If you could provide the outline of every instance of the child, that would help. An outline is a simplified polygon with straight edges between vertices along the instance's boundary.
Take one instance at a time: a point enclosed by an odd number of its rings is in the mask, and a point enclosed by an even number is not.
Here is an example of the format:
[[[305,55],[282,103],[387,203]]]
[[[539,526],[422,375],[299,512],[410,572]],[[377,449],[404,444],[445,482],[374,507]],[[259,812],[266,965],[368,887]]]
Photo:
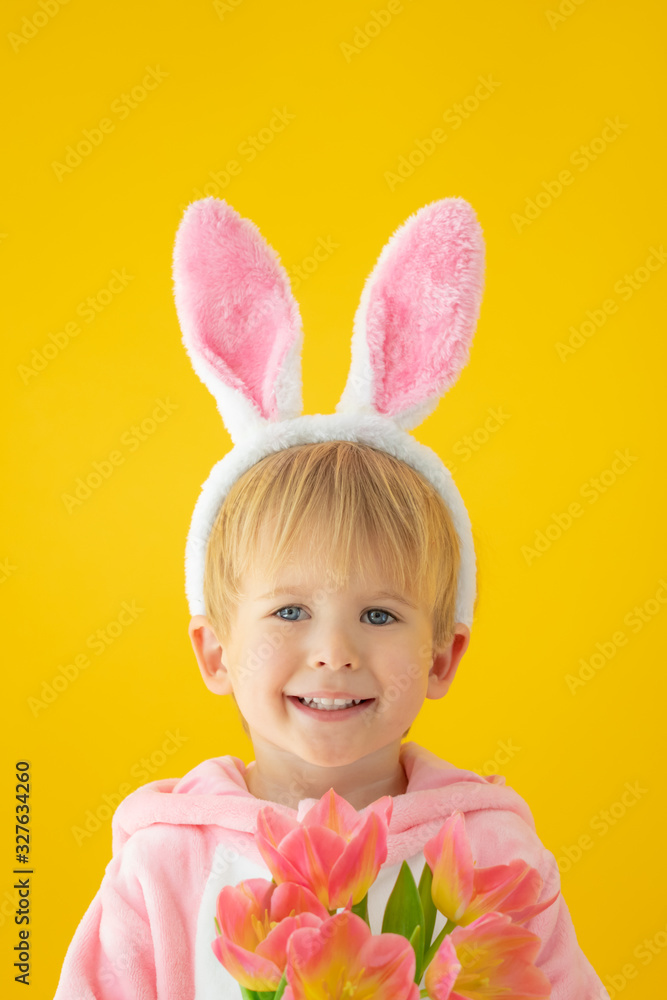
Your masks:
[[[371,930],[380,934],[383,910],[404,859],[418,882],[424,863],[423,847],[455,809],[463,812],[476,866],[499,865],[521,857],[544,878],[540,900],[552,898],[560,887],[556,860],[538,839],[529,807],[500,775],[482,776],[453,765],[405,738],[425,699],[445,696],[468,645],[475,603],[475,559],[469,518],[453,479],[438,457],[407,433],[431,411],[465,364],[482,296],[484,245],[472,208],[460,197],[433,202],[409,218],[387,243],[366,285],[355,321],[350,376],[335,414],[301,416],[300,320],[285,271],[254,225],[223,202],[210,197],[188,207],[177,236],[174,263],[175,297],[185,345],[197,373],[213,393],[235,447],[214,467],[195,506],[186,552],[186,588],[192,616],[189,632],[203,680],[213,693],[233,696],[256,757],[249,765],[228,754],[202,762],[181,779],[155,780],[129,794],[113,816],[113,854],[100,888],[74,935],[62,969],[56,1000],[217,1000],[240,997],[240,987],[214,955],[216,899],[222,887],[251,878],[271,878],[253,837],[259,810],[267,805],[299,821],[330,787],[361,811],[385,795],[393,798],[386,862],[367,897]],[[525,925],[543,941],[535,963],[550,981],[552,1000],[605,1000],[609,996],[578,944],[565,900],[562,895]],[[438,912],[433,936],[445,925]]]

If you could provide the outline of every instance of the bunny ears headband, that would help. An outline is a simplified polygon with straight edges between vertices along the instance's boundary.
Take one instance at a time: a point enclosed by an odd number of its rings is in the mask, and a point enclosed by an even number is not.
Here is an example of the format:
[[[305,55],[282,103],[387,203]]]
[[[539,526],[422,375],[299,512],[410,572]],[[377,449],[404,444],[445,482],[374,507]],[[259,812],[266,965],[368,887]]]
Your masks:
[[[388,240],[365,284],[354,320],[349,376],[334,414],[302,415],[301,378],[302,325],[284,266],[253,222],[240,216],[226,201],[210,197],[189,204],[176,235],[173,264],[174,296],[184,344],[195,371],[213,395],[234,447],[216,464],[203,485],[192,516],[185,553],[186,591],[191,615],[205,614],[203,588],[206,545],[220,506],[232,485],[243,473],[269,453],[305,443],[338,440],[362,442],[389,453],[408,464],[430,481],[448,506],[460,544],[461,554],[455,620],[471,627],[475,594],[475,555],[469,516],[451,475],[437,454],[407,433],[434,410],[441,396],[453,385],[465,365],[479,314],[484,282],[484,238],[472,207],[461,197],[433,201],[409,217]]]

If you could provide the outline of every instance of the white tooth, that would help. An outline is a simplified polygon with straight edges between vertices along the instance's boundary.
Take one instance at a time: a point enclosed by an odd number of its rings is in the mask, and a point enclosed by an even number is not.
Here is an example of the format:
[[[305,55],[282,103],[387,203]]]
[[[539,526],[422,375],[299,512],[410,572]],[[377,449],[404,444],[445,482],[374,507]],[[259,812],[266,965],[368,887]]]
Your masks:
[[[343,699],[313,698],[307,699],[303,699],[308,706],[327,711],[335,710],[339,710],[344,707],[349,707],[360,703],[361,699],[353,699],[349,700]]]

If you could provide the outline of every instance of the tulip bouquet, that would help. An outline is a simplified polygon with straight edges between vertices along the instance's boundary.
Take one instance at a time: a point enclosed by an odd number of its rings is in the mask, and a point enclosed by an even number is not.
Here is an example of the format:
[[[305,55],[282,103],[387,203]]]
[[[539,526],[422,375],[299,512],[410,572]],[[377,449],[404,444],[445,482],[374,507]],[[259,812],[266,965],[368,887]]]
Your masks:
[[[387,856],[387,834],[393,803],[388,795],[370,805],[364,818],[331,788],[298,823],[265,806],[259,813],[255,841],[274,879],[253,878],[222,889],[217,900],[216,937],[212,945],[216,957],[240,985],[243,1000],[418,1000],[421,996],[437,1000],[539,1000],[550,997],[550,982],[534,964],[542,940],[522,925],[554,902],[560,893],[538,904],[543,882],[539,872],[520,859],[505,865],[476,868],[466,833],[464,814],[455,810],[423,848],[426,861],[418,885],[404,860],[386,905],[380,934],[372,935],[368,918],[368,892]],[[432,940],[437,911],[447,919],[440,933]],[[424,972],[424,989],[418,990]]]

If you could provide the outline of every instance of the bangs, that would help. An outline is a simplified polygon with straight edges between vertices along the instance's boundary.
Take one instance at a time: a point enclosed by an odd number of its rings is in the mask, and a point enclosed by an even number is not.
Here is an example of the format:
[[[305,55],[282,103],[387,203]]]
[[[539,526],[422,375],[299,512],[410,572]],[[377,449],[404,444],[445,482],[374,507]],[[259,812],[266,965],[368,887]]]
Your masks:
[[[446,505],[432,485],[407,464],[369,445],[344,440],[294,446],[264,457],[236,481],[221,506],[207,546],[204,590],[206,613],[220,637],[227,635],[233,609],[243,600],[242,577],[256,569],[273,581],[298,583],[301,567],[321,568],[323,583],[335,589],[343,588],[352,576],[378,572],[392,588],[433,609],[434,639],[452,629],[459,564],[458,540]]]

